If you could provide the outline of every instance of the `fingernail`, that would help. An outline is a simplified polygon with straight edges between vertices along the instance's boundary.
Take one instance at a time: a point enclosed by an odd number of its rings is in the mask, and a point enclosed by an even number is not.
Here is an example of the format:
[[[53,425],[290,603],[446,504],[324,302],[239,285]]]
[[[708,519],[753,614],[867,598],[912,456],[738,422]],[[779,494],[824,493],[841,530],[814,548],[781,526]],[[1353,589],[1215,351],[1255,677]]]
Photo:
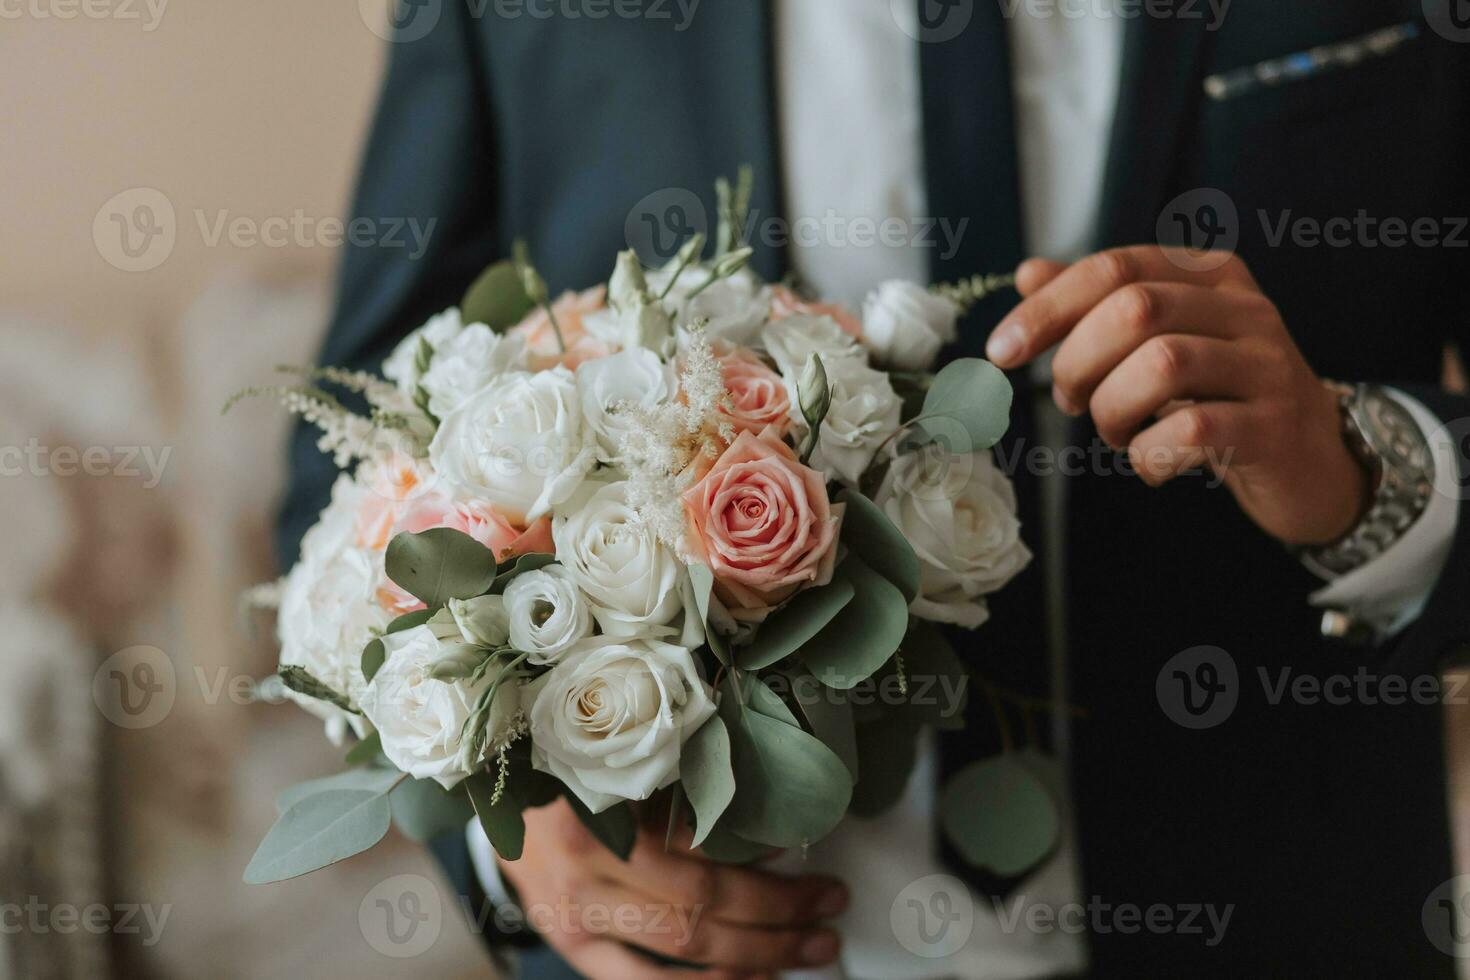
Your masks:
[[[839,943],[835,932],[825,931],[816,934],[805,940],[800,949],[800,954],[805,964],[818,965],[829,963],[837,957]]]
[[[818,916],[827,917],[838,915],[847,907],[848,901],[847,890],[841,886],[833,886],[824,892],[815,907],[815,911]]]
[[[1062,412],[1072,417],[1076,417],[1082,415],[1082,409],[1074,404],[1061,390],[1060,388],[1054,385],[1052,389],[1052,396],[1054,401]]]
[[[990,360],[999,366],[1004,367],[1018,360],[1024,350],[1025,334],[1020,324],[1012,322],[1001,325],[995,330],[987,342],[986,351]]]

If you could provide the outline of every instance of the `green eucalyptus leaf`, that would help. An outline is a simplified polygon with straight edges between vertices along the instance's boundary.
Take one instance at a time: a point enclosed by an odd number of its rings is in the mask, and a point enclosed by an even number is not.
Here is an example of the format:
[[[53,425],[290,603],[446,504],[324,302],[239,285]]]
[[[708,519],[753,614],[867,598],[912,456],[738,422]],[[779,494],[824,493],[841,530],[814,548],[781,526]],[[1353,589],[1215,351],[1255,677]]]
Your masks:
[[[498,333],[518,324],[532,308],[534,304],[526,292],[522,275],[515,262],[507,260],[491,264],[475,281],[461,300],[461,317],[464,324],[484,323]]]
[[[860,776],[853,790],[852,809],[854,814],[866,817],[876,816],[892,807],[902,796],[916,763],[919,725],[901,716],[897,716],[856,726],[856,741]]]
[[[346,790],[388,792],[403,775],[393,769],[353,769],[329,776],[307,781],[288,788],[280,792],[275,799],[275,806],[278,816],[306,797],[333,790]]]
[[[507,861],[519,860],[523,852],[525,833],[522,801],[511,791],[509,781],[499,800],[494,800],[496,777],[486,772],[478,772],[466,778],[465,783],[468,797],[483,829],[497,855]]]
[[[384,635],[393,634],[427,624],[438,610],[434,608],[425,608],[400,615],[390,622],[384,631]]]
[[[278,669],[277,673],[285,687],[292,691],[330,704],[352,714],[362,714],[359,710],[353,706],[349,699],[312,675],[306,668],[296,665],[281,665]]]
[[[717,714],[711,716],[681,748],[680,769],[683,788],[694,812],[695,820],[694,846],[698,846],[707,838],[733,797],[735,790],[729,735],[722,719]]]
[[[772,853],[770,846],[747,840],[730,830],[717,824],[711,831],[700,847],[701,852],[711,860],[725,864],[743,865],[751,863]]]
[[[729,695],[722,697],[719,711],[729,731],[736,792],[720,823],[744,839],[775,847],[799,847],[827,836],[845,815],[852,790],[852,778],[842,760],[819,740],[792,723],[773,718]],[[762,696],[754,692],[750,701],[758,703]],[[750,691],[769,690],[762,683]]]
[[[841,758],[855,782],[859,777],[859,760],[853,709],[845,692],[823,685],[803,667],[799,665],[786,673],[794,699],[814,736]]]
[[[916,619],[902,647],[903,668],[908,690],[908,700],[903,707],[911,718],[944,731],[955,731],[964,728],[970,681],[969,673],[941,629],[933,623]]]
[[[537,553],[528,553],[517,556],[512,562],[508,568],[502,566],[502,570],[497,574],[489,591],[493,594],[502,594],[513,578],[530,571],[538,570],[557,561],[553,554]]]
[[[845,489],[838,493],[838,501],[845,503],[841,535],[843,541],[871,568],[897,587],[907,602],[912,602],[918,593],[921,572],[919,559],[908,541],[877,504],[867,497],[850,489]]]
[[[963,358],[950,362],[935,377],[927,393],[916,426],[925,437],[950,441],[950,452],[965,453],[987,449],[995,445],[1007,431],[1013,395],[1012,386],[1002,371],[987,361],[974,358]]]
[[[366,681],[371,682],[386,660],[386,647],[381,637],[375,637],[364,647],[360,661],[361,671]]]
[[[794,653],[809,641],[839,613],[854,598],[855,590],[849,580],[835,577],[828,585],[804,590],[765,620],[759,627],[751,644],[737,651],[737,663],[742,669],[755,670],[773,665]]]
[[[637,822],[631,806],[627,801],[618,803],[595,815],[570,791],[566,791],[565,797],[584,826],[620,860],[627,861],[637,838]]]
[[[284,880],[317,870],[371,848],[387,834],[391,817],[390,805],[384,792],[367,789],[336,789],[309,795],[295,803],[283,813],[269,831],[245,869],[244,882],[258,884]]]
[[[405,779],[387,798],[393,809],[393,823],[404,836],[421,844],[443,834],[464,831],[464,826],[475,813],[465,792],[459,788],[447,790],[431,779]]]
[[[706,641],[716,658],[727,667],[731,660],[726,642],[709,623],[709,610],[714,581],[713,574],[709,567],[699,562],[688,565],[688,572],[695,598],[697,612],[705,626]]]
[[[450,528],[435,528],[422,532],[397,534],[389,544],[385,556],[385,570],[390,579],[431,608],[442,605],[452,598],[466,599],[485,594],[495,582],[497,565],[493,552],[468,535]]]
[[[1060,836],[1060,819],[1055,801],[1037,775],[1013,755],[1007,754],[977,762],[965,767],[951,779],[941,798],[941,814],[945,833],[967,862],[1005,877],[1019,876],[1040,862],[1053,850]]]
[[[778,695],[760,678],[748,673],[729,671],[721,684],[722,696],[747,709],[756,711],[772,719],[796,727],[800,727],[798,720],[783,699]]]
[[[344,760],[347,764],[356,766],[370,763],[377,759],[382,750],[380,733],[373,731],[357,742],[347,754]]]
[[[843,690],[851,689],[873,674],[899,649],[908,628],[908,603],[898,588],[872,569],[854,553],[849,553],[837,569],[836,576],[845,580],[854,588],[855,596],[800,652],[806,665],[823,684]]]

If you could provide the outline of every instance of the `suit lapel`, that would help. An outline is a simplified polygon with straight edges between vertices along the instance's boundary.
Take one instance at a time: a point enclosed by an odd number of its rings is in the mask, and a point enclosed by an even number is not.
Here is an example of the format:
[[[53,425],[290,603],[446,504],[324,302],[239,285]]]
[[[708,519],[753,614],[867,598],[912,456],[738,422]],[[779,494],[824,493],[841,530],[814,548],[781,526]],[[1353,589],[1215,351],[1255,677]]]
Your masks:
[[[1098,246],[1105,247],[1157,241],[1156,223],[1175,176],[1183,127],[1189,123],[1201,92],[1203,51],[1208,37],[1205,17],[1164,19],[1137,17],[1127,23],[1118,107],[1110,141],[1099,224]]]

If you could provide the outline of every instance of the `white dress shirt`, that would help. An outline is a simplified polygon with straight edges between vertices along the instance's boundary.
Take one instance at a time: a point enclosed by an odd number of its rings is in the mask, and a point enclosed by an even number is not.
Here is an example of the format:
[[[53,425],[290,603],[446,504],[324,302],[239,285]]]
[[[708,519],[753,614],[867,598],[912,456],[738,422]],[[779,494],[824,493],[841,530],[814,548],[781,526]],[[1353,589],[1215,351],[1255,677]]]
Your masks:
[[[828,238],[805,240],[790,256],[797,272],[822,298],[858,307],[864,294],[885,279],[927,280],[927,254],[923,246],[844,242],[842,230],[855,220],[879,222],[896,216],[919,228],[925,212],[917,7],[913,0],[776,0],[775,26],[779,116],[788,217],[816,217]],[[876,820],[847,820],[832,836],[810,848],[804,862],[788,855],[787,869],[836,874],[849,884],[853,904],[838,923],[844,938],[843,971],[854,980],[1041,977],[1082,971],[1086,964],[1085,937],[1069,932],[1032,933],[1015,917],[1017,901],[1056,908],[1082,900],[1071,831],[1057,852],[1025,882],[999,915],[986,896],[972,896],[973,921],[967,943],[941,960],[918,955],[899,942],[891,917],[903,889],[930,875],[949,874],[939,861],[934,805],[938,776],[932,736],[921,742],[920,759],[901,803]],[[1070,11],[1020,4],[1009,22],[1025,236],[1029,252],[1065,261],[1087,254],[1095,238],[1108,142],[1117,101],[1125,21],[1096,4]],[[1378,559],[1311,597],[1316,604],[1392,611],[1401,627],[1416,615],[1443,565],[1457,522],[1456,497],[1441,493],[1409,534]],[[468,834],[475,865],[492,901],[505,895],[487,840],[472,820]],[[1061,557],[1058,521],[1066,487],[1060,476],[1044,492],[1051,557]],[[1448,479],[1456,472],[1453,446],[1435,445],[1436,464]],[[1064,641],[1053,636],[1053,677],[1065,677]],[[1421,404],[1402,398],[1427,432],[1439,424]],[[1048,599],[1059,622],[1065,605],[1057,575]],[[1066,715],[1058,712],[1061,752],[1067,751]],[[1061,434],[1042,417],[1042,433]],[[841,976],[836,970],[794,976]]]

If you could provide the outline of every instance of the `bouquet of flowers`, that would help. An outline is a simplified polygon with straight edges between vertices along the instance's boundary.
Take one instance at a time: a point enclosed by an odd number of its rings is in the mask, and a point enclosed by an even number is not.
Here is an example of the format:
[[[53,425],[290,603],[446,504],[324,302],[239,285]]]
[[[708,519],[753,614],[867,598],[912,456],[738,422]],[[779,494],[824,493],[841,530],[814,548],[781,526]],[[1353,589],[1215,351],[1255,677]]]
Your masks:
[[[288,576],[270,592],[279,609],[280,677],[290,698],[323,720],[333,741],[354,737],[345,772],[285,791],[277,819],[244,874],[259,883],[306,873],[374,846],[393,823],[420,840],[477,818],[503,859],[521,855],[524,810],[564,796],[599,840],[625,857],[637,831],[632,805],[656,797],[715,860],[740,861],[823,838],[851,811],[873,814],[899,797],[920,727],[962,725],[967,667],[935,624],[977,628],[987,617],[986,599],[1027,564],[1011,486],[988,452],[1008,426],[1011,386],[988,361],[959,360],[927,373],[969,303],[1001,284],[993,278],[936,288],[888,281],[868,296],[860,315],[758,280],[740,240],[748,187],[720,186],[721,224],[713,247],[696,235],[667,266],[646,270],[632,251],[618,255],[607,284],[553,299],[524,250],[484,271],[461,302],[405,337],[376,375],[328,368],[303,371],[300,384],[266,389],[321,430],[320,444],[345,470]],[[947,798],[950,832],[981,860],[1001,830],[1015,858],[1015,801],[1038,791],[1015,769],[976,772]],[[999,792],[1012,816],[976,821],[977,807]]]

